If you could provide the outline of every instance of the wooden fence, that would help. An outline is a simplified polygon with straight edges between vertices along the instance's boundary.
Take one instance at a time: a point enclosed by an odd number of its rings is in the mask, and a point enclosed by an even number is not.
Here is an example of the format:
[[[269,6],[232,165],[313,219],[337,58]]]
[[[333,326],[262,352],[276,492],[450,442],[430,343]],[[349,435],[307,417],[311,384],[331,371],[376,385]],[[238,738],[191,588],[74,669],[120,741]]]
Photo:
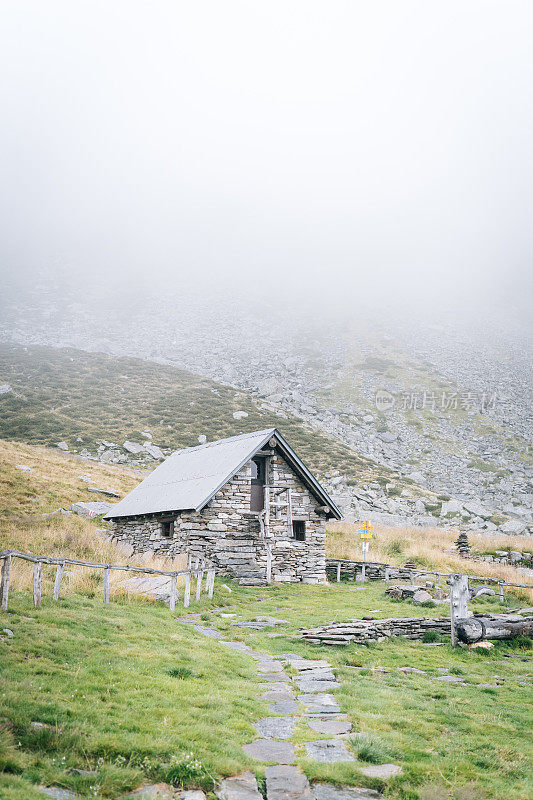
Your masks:
[[[440,572],[433,570],[421,570],[408,567],[397,567],[381,562],[370,562],[341,559],[326,559],[326,569],[328,576],[340,581],[343,574],[355,580],[383,580],[387,582],[393,579],[398,580],[410,580],[411,584],[414,584],[415,577],[434,576],[438,584],[442,578],[449,579],[458,573]],[[468,582],[475,581],[496,584],[499,588],[499,596],[503,601],[503,586],[522,588],[533,590],[533,585],[529,584],[509,582],[493,576],[466,575]]]
[[[210,599],[213,595],[214,581],[216,572],[214,568],[205,564],[197,559],[195,565],[183,570],[167,571],[144,567],[128,565],[96,563],[61,557],[42,556],[13,550],[5,550],[0,552],[1,567],[0,588],[0,611],[7,611],[11,568],[13,559],[17,558],[26,561],[33,562],[33,604],[37,607],[41,605],[41,576],[43,564],[56,566],[56,571],[52,596],[55,601],[59,599],[62,578],[65,564],[103,570],[103,603],[109,603],[109,579],[111,570],[115,570],[165,576],[170,577],[170,596],[169,603],[170,611],[174,611],[177,598],[177,575],[185,575],[185,584],[183,598],[184,607],[188,607],[190,603],[191,589],[191,580],[196,576],[195,599],[199,602],[205,575],[205,591]]]

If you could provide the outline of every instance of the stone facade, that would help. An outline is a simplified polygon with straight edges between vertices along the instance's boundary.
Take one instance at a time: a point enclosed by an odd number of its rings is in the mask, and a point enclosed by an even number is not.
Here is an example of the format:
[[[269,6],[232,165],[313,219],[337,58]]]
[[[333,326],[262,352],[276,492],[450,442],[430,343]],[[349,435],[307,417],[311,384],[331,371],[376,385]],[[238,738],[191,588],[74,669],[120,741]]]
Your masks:
[[[290,486],[293,519],[305,521],[305,541],[296,540],[288,529],[286,509],[272,510],[269,516],[269,537],[262,536],[259,514],[250,512],[251,488],[251,463],[246,464],[214,497],[201,512],[187,511],[155,516],[148,516],[115,520],[113,524],[114,540],[121,545],[131,545],[134,552],[154,551],[161,555],[174,556],[183,552],[208,561],[224,574],[237,578],[243,583],[257,584],[265,582],[267,574],[268,549],[271,557],[271,579],[275,582],[324,582],[326,565],[325,554],[326,515],[320,508],[320,501],[314,497],[289,465],[276,450],[267,459],[267,486]],[[163,535],[162,521],[173,520],[174,530],[171,539]]]

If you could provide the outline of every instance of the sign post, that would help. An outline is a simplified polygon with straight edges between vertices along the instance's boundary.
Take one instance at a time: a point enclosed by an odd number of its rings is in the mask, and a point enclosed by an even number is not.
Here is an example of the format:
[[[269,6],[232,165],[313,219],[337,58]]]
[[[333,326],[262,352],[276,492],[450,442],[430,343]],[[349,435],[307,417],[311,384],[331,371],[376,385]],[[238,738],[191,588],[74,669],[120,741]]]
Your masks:
[[[366,555],[369,549],[370,542],[374,528],[374,527],[369,520],[364,522],[359,530],[359,532],[362,542],[363,559],[362,574],[362,580],[364,581],[366,578]]]

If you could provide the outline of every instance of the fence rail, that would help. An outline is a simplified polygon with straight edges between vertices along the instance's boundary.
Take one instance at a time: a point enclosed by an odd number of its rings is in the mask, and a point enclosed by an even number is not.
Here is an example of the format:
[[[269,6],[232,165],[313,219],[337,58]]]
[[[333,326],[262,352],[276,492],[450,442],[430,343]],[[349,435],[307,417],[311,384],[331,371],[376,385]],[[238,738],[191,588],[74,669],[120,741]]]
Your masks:
[[[33,563],[33,600],[34,606],[41,606],[41,577],[43,564],[56,566],[56,572],[52,597],[54,601],[59,599],[62,578],[65,564],[103,570],[103,597],[104,603],[109,603],[109,585],[110,571],[115,570],[165,576],[170,578],[170,591],[169,604],[170,610],[174,611],[177,598],[177,578],[180,574],[185,576],[185,584],[183,596],[184,607],[188,607],[190,603],[192,577],[196,577],[196,590],[195,597],[198,602],[201,596],[202,586],[205,574],[205,593],[212,599],[216,570],[197,559],[194,568],[190,563],[187,569],[166,571],[147,567],[119,564],[105,564],[60,557],[44,556],[13,550],[5,550],[0,552],[1,567],[0,580],[0,611],[7,611],[12,560],[16,558]]]
[[[376,580],[409,579],[413,584],[415,576],[434,576],[438,579],[443,578],[449,578],[458,573],[448,572],[441,572],[429,569],[425,570],[412,569],[408,567],[397,567],[381,562],[373,562],[343,559],[328,559],[326,561],[326,570],[329,575],[334,574],[337,582],[340,582],[342,573],[355,576],[361,575],[363,579]],[[489,582],[500,586],[500,595],[504,586],[522,588],[533,590],[533,584],[509,582],[493,576],[466,575],[469,581]]]

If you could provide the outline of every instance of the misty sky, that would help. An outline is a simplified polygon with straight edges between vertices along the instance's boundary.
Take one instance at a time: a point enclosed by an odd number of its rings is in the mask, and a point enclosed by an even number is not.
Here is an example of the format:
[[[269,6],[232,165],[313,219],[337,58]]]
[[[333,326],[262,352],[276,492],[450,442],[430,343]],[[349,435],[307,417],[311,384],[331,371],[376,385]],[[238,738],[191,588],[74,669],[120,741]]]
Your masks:
[[[267,289],[304,285],[326,300],[333,278],[336,293],[354,303],[361,294],[430,298],[455,295],[510,299],[527,297],[532,252],[533,8],[530,0],[376,1],[235,2],[228,0],[179,2],[0,0],[0,135],[2,270],[13,277],[59,268],[101,280],[146,278],[162,284],[188,276],[206,285],[218,275]]]

